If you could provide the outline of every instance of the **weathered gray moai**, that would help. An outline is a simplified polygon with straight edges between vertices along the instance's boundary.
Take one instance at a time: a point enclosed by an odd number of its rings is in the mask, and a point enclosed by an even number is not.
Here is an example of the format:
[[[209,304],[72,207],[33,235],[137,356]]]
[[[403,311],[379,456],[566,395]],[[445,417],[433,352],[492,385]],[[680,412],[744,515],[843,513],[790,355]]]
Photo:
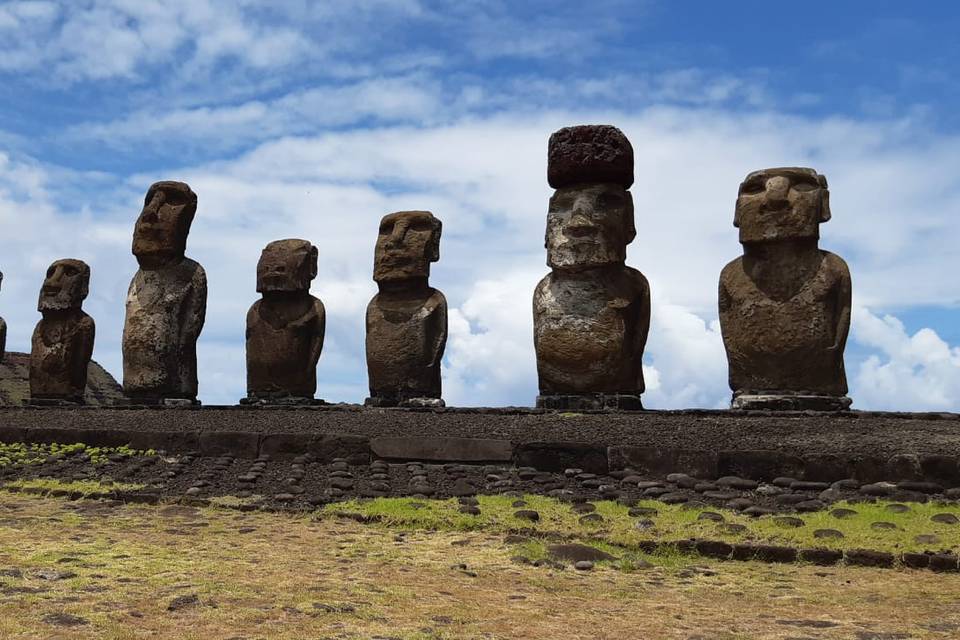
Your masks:
[[[94,320],[81,309],[89,289],[90,267],[82,261],[74,259],[63,259],[54,262],[48,269],[39,295],[38,310],[43,316],[33,332],[29,368],[30,404],[83,404],[86,387],[88,368],[94,347],[95,327]]]
[[[548,182],[555,190],[549,202],[545,240],[550,273],[539,282],[533,296],[534,337],[539,381],[538,407],[569,410],[613,409],[640,410],[643,388],[642,357],[649,330],[650,316],[650,292],[647,280],[638,270],[625,266],[626,246],[636,237],[632,196],[628,190],[633,182],[633,148],[620,129],[602,124],[564,128],[551,135],[548,146]]]
[[[429,286],[430,264],[439,260],[439,247],[442,228],[441,221],[426,211],[404,211],[387,215],[381,220],[374,258],[374,277],[379,290],[366,309],[366,349],[370,394],[365,404],[372,406],[442,406],[440,365],[447,337],[447,304],[443,293]]]
[[[840,257],[818,248],[819,225],[831,218],[827,180],[811,168],[774,168],[751,172],[740,185],[734,220],[745,253],[722,269],[719,286],[719,316],[729,367],[729,381],[733,394],[733,409],[836,410],[849,408],[843,356],[850,323],[852,286],[848,267]]]
[[[130,285],[126,302],[126,316],[122,340],[124,393],[134,402],[148,404],[195,404],[198,390],[196,344],[204,323],[206,307],[207,285],[205,272],[199,264],[185,256],[186,241],[197,207],[197,195],[183,182],[164,181],[153,184],[146,194],[144,206],[135,225],[132,250],[140,266]]]
[[[5,350],[7,334],[7,325],[4,319],[0,316],[0,362],[2,362],[5,356]],[[3,278],[3,274],[0,272],[0,285],[2,285]]]
[[[321,301],[310,294],[309,288],[318,271],[318,250],[306,240],[287,239],[271,242],[264,248],[257,266],[257,291],[263,297],[254,303],[247,314],[246,329],[247,398],[240,401],[244,404],[313,404],[317,385],[316,370],[323,346],[325,331],[325,308]]]

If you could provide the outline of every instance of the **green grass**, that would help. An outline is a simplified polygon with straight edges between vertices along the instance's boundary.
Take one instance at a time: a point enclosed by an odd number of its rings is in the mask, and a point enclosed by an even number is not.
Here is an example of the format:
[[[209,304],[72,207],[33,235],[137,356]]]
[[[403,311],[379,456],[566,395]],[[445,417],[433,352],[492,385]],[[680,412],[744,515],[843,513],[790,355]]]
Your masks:
[[[115,447],[91,447],[82,443],[64,444],[54,443],[50,444],[0,443],[0,468],[9,467],[14,468],[44,463],[51,459],[62,460],[78,456],[96,467],[108,463],[110,455],[119,455],[125,457],[157,455],[154,450],[135,450],[126,445]]]
[[[658,510],[656,515],[642,517],[653,521],[653,527],[642,529],[636,527],[639,518],[629,516],[627,507],[611,501],[596,502],[596,511],[604,520],[600,522],[580,522],[581,514],[574,512],[569,505],[549,497],[531,495],[522,497],[527,506],[512,507],[515,497],[482,495],[478,498],[481,514],[476,516],[459,513],[457,500],[422,500],[406,498],[380,498],[368,501],[356,500],[328,505],[321,510],[322,515],[354,513],[373,518],[385,526],[404,530],[491,531],[502,533],[521,530],[545,537],[577,539],[615,546],[621,549],[620,555],[646,541],[673,541],[692,538],[834,549],[864,548],[893,552],[916,551],[960,551],[960,526],[935,523],[930,517],[939,513],[952,513],[960,518],[960,505],[910,503],[908,513],[895,513],[887,510],[887,503],[865,504],[840,503],[830,508],[852,509],[857,515],[842,519],[835,518],[828,511],[793,515],[803,521],[803,526],[794,528],[778,523],[775,516],[752,518],[729,510],[695,508],[644,501],[636,505]],[[517,509],[533,509],[541,515],[538,522],[515,518]],[[814,538],[817,529],[833,529],[842,533],[844,538]],[[705,511],[721,513],[725,523],[697,519]],[[876,530],[870,525],[879,521],[894,523],[895,530]],[[747,527],[742,533],[731,533],[723,528],[723,524],[738,524]],[[938,536],[938,543],[917,542],[915,537],[922,534]]]
[[[125,491],[134,491],[142,489],[146,485],[134,483],[118,483],[110,481],[88,480],[63,481],[53,478],[39,478],[35,479],[17,479],[3,483],[2,487],[31,491],[42,495],[60,491],[71,493],[80,493],[83,497],[103,494],[114,490]]]

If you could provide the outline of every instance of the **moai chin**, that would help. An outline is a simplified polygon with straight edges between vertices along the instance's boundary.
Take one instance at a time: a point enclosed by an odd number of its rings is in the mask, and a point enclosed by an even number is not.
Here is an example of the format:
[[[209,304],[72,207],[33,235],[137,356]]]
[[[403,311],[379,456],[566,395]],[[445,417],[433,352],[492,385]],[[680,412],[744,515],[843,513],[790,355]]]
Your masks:
[[[379,290],[366,309],[366,353],[368,369],[370,396],[364,403],[370,406],[442,406],[440,365],[447,337],[447,304],[443,293],[429,286],[430,264],[439,260],[439,246],[442,228],[441,221],[426,211],[402,211],[384,216],[380,223],[374,258],[374,277]]]
[[[185,256],[186,240],[197,208],[197,196],[186,183],[165,181],[153,184],[147,192],[142,210],[135,224],[132,249],[140,267],[129,286],[126,304],[126,315],[122,341],[124,393],[135,403],[176,405],[196,403],[197,381],[196,344],[205,320],[207,289],[205,272],[199,264]]]
[[[35,328],[32,338],[29,371],[30,398],[27,404],[83,404],[89,363],[92,356],[95,336],[95,325],[93,319],[82,311],[82,304],[88,293],[90,269],[86,263],[73,259],[61,259],[50,265],[39,295],[38,310],[43,316]]]
[[[843,356],[850,323],[852,285],[848,267],[840,257],[818,248],[819,224],[830,219],[829,193],[826,178],[810,168],[773,168],[750,173],[740,186],[734,219],[745,254],[728,264],[721,273],[719,287],[719,311],[722,333],[729,364],[729,382],[733,392],[732,409],[837,410],[849,408]]]
[[[7,325],[4,319],[0,316],[0,362],[2,362],[5,356],[5,349],[7,334]],[[2,285],[3,275],[4,274],[0,273],[0,285]]]
[[[310,284],[317,274],[318,250],[306,240],[287,239],[270,242],[263,250],[257,266],[257,291],[263,297],[254,303],[248,312],[246,330],[247,398],[240,401],[244,404],[313,404],[316,390],[316,368],[323,346],[325,330],[325,308],[321,301],[309,294]]]
[[[632,197],[628,190],[633,182],[633,148],[619,128],[603,125],[586,125],[561,129],[550,136],[548,147],[548,182],[555,190],[549,202],[545,239],[547,262],[552,271],[539,282],[533,296],[534,337],[539,381],[538,407],[569,410],[614,409],[642,409],[640,396],[644,390],[642,358],[650,323],[650,294],[648,282],[640,272],[625,265],[626,247],[636,235]]]

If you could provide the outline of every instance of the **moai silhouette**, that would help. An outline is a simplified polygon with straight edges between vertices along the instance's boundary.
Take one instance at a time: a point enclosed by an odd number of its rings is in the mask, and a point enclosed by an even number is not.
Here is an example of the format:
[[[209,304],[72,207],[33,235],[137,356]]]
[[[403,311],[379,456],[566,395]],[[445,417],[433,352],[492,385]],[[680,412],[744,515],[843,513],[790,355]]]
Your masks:
[[[550,200],[545,239],[550,273],[539,282],[533,296],[534,335],[539,381],[538,407],[567,410],[642,409],[640,396],[644,390],[642,358],[650,324],[650,292],[648,282],[640,272],[625,265],[626,247],[636,236],[632,196],[628,190],[633,182],[633,151],[629,141],[619,129],[604,125],[586,125],[561,129],[551,136],[548,147],[548,182],[556,190]]]
[[[7,325],[4,319],[0,316],[0,362],[2,362],[5,356],[5,350],[7,334]],[[0,272],[0,285],[2,285],[3,278],[3,274]]]
[[[196,344],[204,323],[207,293],[206,274],[199,264],[185,256],[186,240],[197,208],[197,196],[186,183],[165,181],[152,184],[146,195],[144,205],[135,225],[132,250],[140,266],[128,289],[122,345],[123,355],[123,386],[125,395],[137,404],[195,405],[198,390]]]
[[[257,290],[263,297],[254,303],[247,314],[246,343],[247,375],[247,398],[240,403],[279,404],[313,404],[317,385],[316,368],[323,346],[325,330],[325,308],[321,301],[309,293],[311,283],[317,274],[318,250],[306,240],[288,239],[271,242],[264,248],[257,266]]]
[[[88,368],[92,355],[95,336],[95,322],[81,308],[89,289],[90,267],[82,261],[74,259],[62,259],[54,262],[48,269],[39,295],[38,310],[43,317],[36,326],[32,338],[29,370],[30,404],[83,404],[86,387]]]
[[[740,186],[734,219],[745,253],[722,269],[719,286],[719,314],[729,367],[729,381],[733,394],[733,409],[836,410],[849,408],[843,355],[850,325],[852,285],[848,267],[840,257],[818,247],[819,225],[831,217],[826,177],[809,168],[773,168],[750,173]]]
[[[381,220],[374,258],[374,275],[379,291],[368,304],[366,316],[366,349],[370,395],[365,404],[372,406],[442,406],[440,365],[447,337],[447,304],[443,293],[429,286],[430,264],[439,260],[439,248],[442,223],[428,211],[404,211],[387,215]]]

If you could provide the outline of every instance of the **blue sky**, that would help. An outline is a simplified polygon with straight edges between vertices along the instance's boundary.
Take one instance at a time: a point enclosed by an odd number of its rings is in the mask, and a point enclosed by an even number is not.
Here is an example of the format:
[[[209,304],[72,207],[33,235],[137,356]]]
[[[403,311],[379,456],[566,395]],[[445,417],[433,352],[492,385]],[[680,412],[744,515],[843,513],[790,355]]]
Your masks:
[[[231,403],[243,393],[243,319],[254,293],[254,269],[261,246],[280,237],[306,237],[320,247],[320,274],[313,288],[330,313],[327,345],[320,363],[318,396],[339,402],[364,398],[363,309],[375,290],[370,273],[377,220],[393,210],[427,207],[444,221],[444,238],[432,281],[451,301],[451,335],[444,367],[445,394],[453,404],[530,404],[535,394],[529,295],[545,271],[542,232],[549,190],[545,180],[545,140],[555,128],[588,121],[620,125],[636,147],[637,236],[627,260],[652,280],[655,310],[646,361],[651,407],[721,406],[727,397],[725,363],[716,323],[716,278],[723,265],[740,253],[731,219],[738,181],[752,169],[783,165],[813,165],[830,180],[834,219],[822,228],[822,245],[846,257],[853,273],[856,311],[846,364],[856,407],[960,410],[960,287],[954,275],[960,265],[960,114],[957,109],[960,10],[949,3],[813,2],[791,5],[763,2],[421,2],[417,0],[361,0],[356,2],[87,0],[0,2],[0,220],[4,226],[0,311],[10,326],[9,349],[25,350],[38,315],[33,304],[46,266],[57,257],[81,257],[94,267],[88,310],[99,324],[95,357],[119,377],[123,298],[136,264],[129,252],[130,236],[145,188],[156,179],[186,179],[201,200],[188,252],[209,271],[210,309],[200,344],[201,397],[208,403]]]

